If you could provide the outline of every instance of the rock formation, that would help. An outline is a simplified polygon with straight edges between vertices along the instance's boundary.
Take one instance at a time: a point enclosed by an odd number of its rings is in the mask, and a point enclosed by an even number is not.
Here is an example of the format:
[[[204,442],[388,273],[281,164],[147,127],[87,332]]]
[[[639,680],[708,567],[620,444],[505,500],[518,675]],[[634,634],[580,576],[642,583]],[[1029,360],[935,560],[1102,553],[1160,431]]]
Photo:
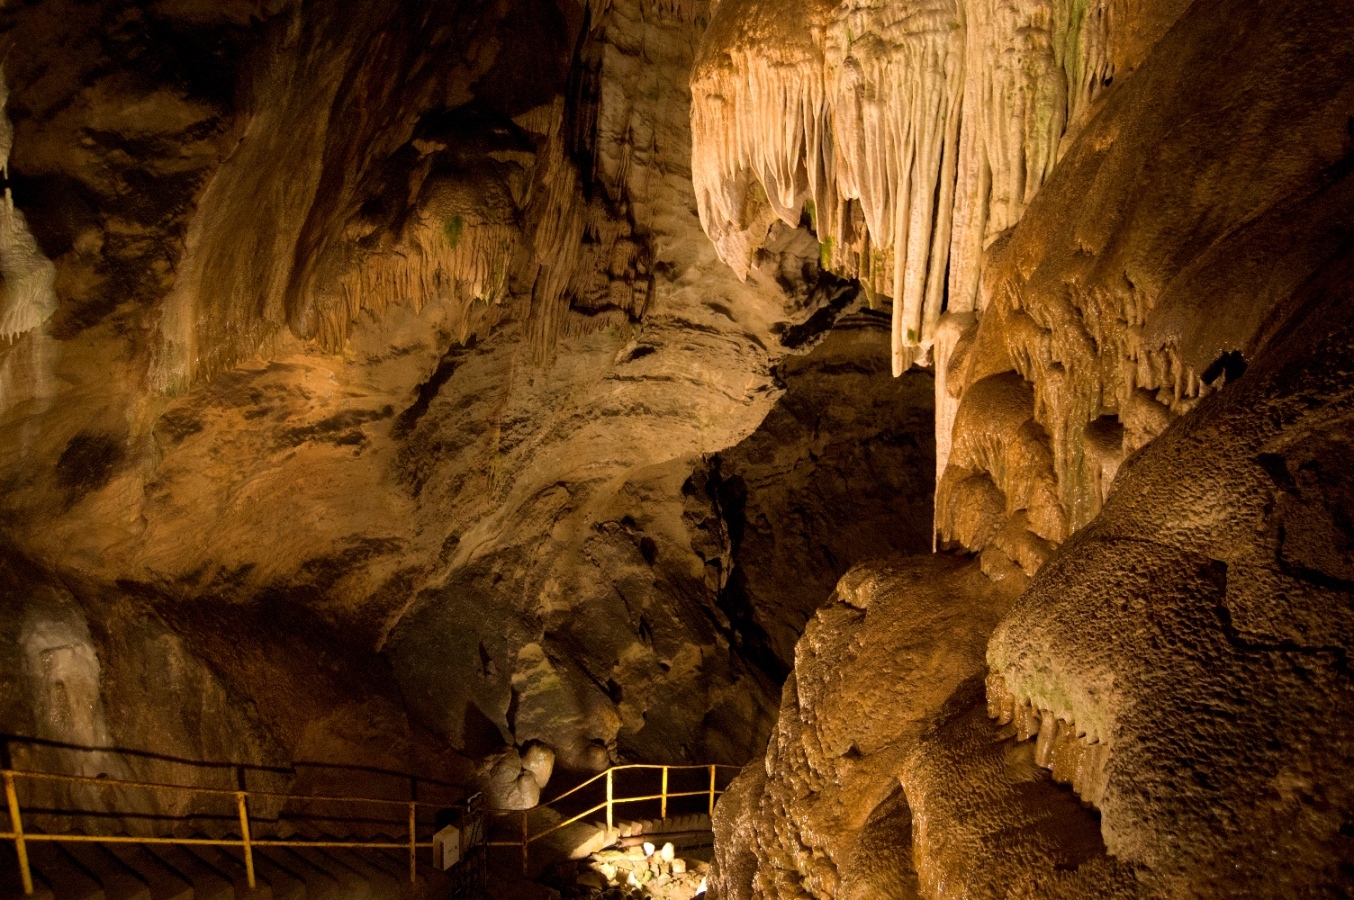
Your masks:
[[[11,129],[2,130],[13,204],[0,204],[0,412],[4,571],[0,732],[99,752],[13,743],[15,763],[129,777],[220,779],[143,755],[101,754],[102,747],[283,768],[299,762],[418,774],[470,786],[492,764],[536,743],[555,754],[558,767],[594,771],[620,759],[744,763],[764,742],[798,631],[832,584],[852,564],[884,549],[920,552],[930,540],[930,379],[924,372],[895,383],[881,366],[885,336],[854,285],[826,274],[807,231],[780,225],[745,281],[720,264],[697,219],[690,167],[689,82],[705,5],[634,0],[589,5],[527,1],[413,10],[406,3],[365,4],[359,11],[321,0],[75,4],[59,0],[0,10]],[[775,570],[785,559],[821,559],[823,572],[786,584]],[[298,789],[353,778],[318,765],[300,771]],[[882,472],[873,514],[857,517],[850,504]],[[817,505],[834,508],[830,553],[823,557]],[[870,534],[895,515],[909,524],[879,541]],[[371,776],[371,789],[401,791],[408,783]]]
[[[407,799],[411,775],[550,823],[566,814],[533,808],[546,792],[620,761],[748,764],[714,815],[716,861],[706,870],[670,853],[607,851],[558,875],[570,891],[709,891],[725,898],[1340,896],[1354,888],[1351,699],[1351,252],[1354,236],[1354,21],[1336,0],[503,0],[494,4],[311,0],[37,0],[0,9],[0,486],[0,748],[15,767],[293,791],[345,788]],[[194,802],[148,801],[116,813],[115,791],[49,788],[24,799],[46,809],[76,797],[94,804],[88,821],[48,816],[39,827],[94,827],[102,815],[135,832],[206,814]],[[613,832],[579,823],[563,856],[598,852]]]
[[[767,758],[750,765],[716,819],[720,859],[714,879],[726,897],[935,896],[1337,896],[1350,887],[1348,679],[1348,513],[1344,482],[1350,332],[1351,97],[1338,73],[1350,64],[1354,32],[1312,23],[1301,13],[1223,2],[1118,8],[1107,19],[1102,59],[1117,60],[1087,93],[1067,74],[1068,115],[1056,121],[1060,144],[1028,194],[970,263],[952,241],[949,273],[982,271],[974,304],[954,284],[931,337],[937,389],[937,538],[944,547],[974,555],[987,580],[1019,593],[993,633],[985,657],[945,681],[946,694],[917,689],[913,670],[884,677],[898,691],[841,734],[823,721],[854,705],[877,667],[838,653],[826,665],[811,648],[856,637],[853,624],[805,631],[794,678],[825,678],[833,689],[809,698],[787,695]],[[873,787],[868,777],[823,777],[854,756],[805,753],[804,747],[846,746],[875,734],[874,716],[888,718],[894,756],[848,824],[825,826],[813,808]],[[728,114],[732,80],[762,78],[768,64],[718,43],[704,47],[696,83]],[[797,47],[821,46],[858,11],[845,3],[796,32]],[[765,16],[758,6],[726,4],[718,14],[745,18],[710,36],[757,35]],[[964,91],[1007,54],[998,41],[966,68]],[[960,13],[966,47],[995,36],[966,3]],[[894,604],[918,604],[931,588],[897,586]],[[947,603],[962,610],[975,603],[972,589],[948,587]],[[807,189],[807,182],[776,196],[789,217]],[[863,58],[887,38],[852,28]],[[738,161],[769,194],[776,173]],[[827,86],[845,70],[824,51],[819,60]],[[847,139],[824,139],[842,169]],[[843,579],[837,595],[874,574],[862,569]],[[754,154],[781,150],[746,130]],[[1211,66],[1227,75],[1201,82],[1187,74]],[[882,5],[903,22],[920,5]],[[959,175],[953,216],[968,214]],[[918,308],[895,291],[895,316]],[[726,221],[706,215],[717,244]],[[890,654],[902,658],[910,645],[893,637]],[[1061,28],[1055,3],[1042,23]],[[829,98],[823,117],[841,119]]]

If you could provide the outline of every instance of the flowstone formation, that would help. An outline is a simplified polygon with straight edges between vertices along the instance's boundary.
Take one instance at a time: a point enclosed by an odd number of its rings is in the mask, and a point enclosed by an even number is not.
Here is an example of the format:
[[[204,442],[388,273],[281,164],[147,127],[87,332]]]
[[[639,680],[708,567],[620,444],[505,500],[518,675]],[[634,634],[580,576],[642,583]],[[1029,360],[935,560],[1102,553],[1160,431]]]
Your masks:
[[[951,286],[932,344],[937,394],[937,539],[943,550],[968,556],[984,583],[1013,591],[981,658],[946,679],[943,697],[918,689],[912,669],[881,675],[880,698],[842,727],[823,722],[824,710],[853,709],[878,666],[838,652],[825,667],[819,645],[860,640],[854,624],[805,632],[794,678],[818,677],[833,687],[808,701],[786,702],[765,759],[750,764],[716,814],[717,864],[711,879],[725,897],[1341,897],[1354,886],[1354,800],[1349,793],[1351,675],[1349,442],[1351,241],[1354,236],[1354,93],[1338,73],[1354,63],[1354,30],[1309,20],[1310,6],[1265,10],[1221,0],[1180,10],[1165,4],[1118,5],[1105,31],[1114,73],[1085,96],[1013,228],[988,235],[974,304]],[[780,50],[738,37],[761,34],[763,6],[726,4],[718,14],[748,17],[713,29],[696,81],[727,112],[732,73],[765,71]],[[874,778],[822,777],[851,761],[882,718],[896,745],[886,771]],[[823,7],[786,45],[806,60],[855,6]],[[826,825],[813,806],[870,789],[848,823]],[[930,589],[899,584],[884,595],[906,610]],[[897,22],[921,22],[920,4],[883,4]],[[950,585],[945,603],[968,608],[975,592]],[[745,128],[742,147],[780,147]],[[1021,55],[986,51],[981,69]],[[949,274],[967,270],[951,244]],[[746,187],[770,172],[748,164]],[[879,43],[853,27],[852,46]],[[836,71],[824,50],[827,94]],[[906,645],[895,637],[886,655],[903,656]],[[893,45],[903,66],[920,58]],[[816,624],[840,613],[831,602]]]
[[[505,761],[502,794],[528,806],[542,783],[511,764],[528,745],[549,747],[560,770],[596,770],[618,759],[743,763],[766,738],[795,634],[819,598],[770,576],[779,560],[808,558],[814,529],[762,527],[785,510],[831,504],[835,522],[861,492],[914,523],[876,545],[846,523],[817,586],[882,548],[918,552],[929,542],[933,460],[920,429],[930,416],[930,377],[890,381],[882,331],[853,286],[826,273],[807,231],[778,224],[745,281],[723,266],[701,230],[691,183],[690,69],[710,12],[705,4],[632,1],[429,6],[380,1],[352,10],[323,1],[80,3],[49,0],[0,11],[13,138],[8,160],[14,207],[0,208],[0,311],[9,341],[0,350],[3,618],[0,717],[4,731],[42,741],[272,766],[305,763],[362,766],[369,790],[407,791],[375,770],[475,784]],[[143,778],[209,778],[162,760],[15,747],[16,764]],[[306,790],[351,776],[315,765],[299,776]],[[730,503],[736,477],[747,490],[743,508]]]

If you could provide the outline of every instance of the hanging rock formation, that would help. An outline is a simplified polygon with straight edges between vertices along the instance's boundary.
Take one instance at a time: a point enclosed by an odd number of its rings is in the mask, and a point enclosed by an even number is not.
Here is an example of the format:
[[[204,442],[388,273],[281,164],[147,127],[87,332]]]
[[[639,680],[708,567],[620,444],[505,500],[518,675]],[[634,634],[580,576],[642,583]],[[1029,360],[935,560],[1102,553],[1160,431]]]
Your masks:
[[[561,771],[594,771],[620,759],[742,763],[765,741],[797,632],[839,574],[880,550],[924,550],[931,520],[930,377],[888,378],[882,331],[853,286],[823,272],[815,239],[778,223],[746,281],[722,265],[700,226],[691,180],[690,69],[710,12],[705,3],[529,1],[420,7],[382,0],[353,9],[326,1],[41,3],[0,10],[12,126],[10,236],[0,235],[0,425],[0,597],[4,598],[0,731],[93,751],[15,750],[32,766],[217,784],[218,772],[142,755],[124,763],[106,747],[269,768],[307,762],[278,789],[350,788],[355,765],[371,790],[398,792],[408,783],[371,774],[378,769],[473,785],[485,762],[548,746]],[[801,584],[778,578],[778,565],[816,553],[814,526],[767,529],[764,519],[818,504],[842,522],[821,573]],[[848,515],[877,467],[889,472],[867,518]],[[543,782],[514,771],[515,805],[529,805]],[[877,542],[870,524],[901,513],[911,524]],[[744,507],[729,504],[735,477],[747,488]]]
[[[822,244],[824,261],[893,300],[893,346],[895,375],[930,351],[942,313],[982,309],[979,278],[983,249],[1015,223],[1054,167],[1066,136],[1117,72],[1131,66],[1141,31],[1161,24],[1123,2],[876,2],[812,3],[804,10],[771,0],[725,0],[716,11],[693,77],[693,170],[702,222],[727,263],[745,274],[774,219],[796,225],[806,208]]]
[[[1348,497],[1351,281],[1354,95],[1340,73],[1354,61],[1354,31],[1300,11],[1217,0],[1178,10],[1117,6],[1106,31],[1114,78],[1083,98],[1038,190],[1025,197],[1014,229],[990,236],[973,307],[954,292],[936,330],[938,540],[951,550],[975,554],[985,582],[1015,598],[987,642],[986,660],[946,679],[944,698],[915,687],[926,666],[885,672],[871,690],[890,691],[842,731],[830,717],[855,705],[879,665],[840,651],[827,666],[815,648],[863,644],[855,622],[834,624],[842,593],[873,570],[851,572],[800,642],[794,680],[823,679],[827,693],[787,697],[767,757],[748,766],[717,815],[717,882],[724,897],[1258,897],[1341,896],[1351,887],[1350,672]],[[865,750],[817,752],[876,739],[878,718],[898,716],[883,730],[897,741],[884,776],[829,776]],[[922,602],[930,587],[897,584],[881,595],[902,608]],[[825,826],[817,803],[852,809],[850,824]],[[969,609],[976,592],[948,584],[943,604]],[[898,636],[882,656],[926,659]]]

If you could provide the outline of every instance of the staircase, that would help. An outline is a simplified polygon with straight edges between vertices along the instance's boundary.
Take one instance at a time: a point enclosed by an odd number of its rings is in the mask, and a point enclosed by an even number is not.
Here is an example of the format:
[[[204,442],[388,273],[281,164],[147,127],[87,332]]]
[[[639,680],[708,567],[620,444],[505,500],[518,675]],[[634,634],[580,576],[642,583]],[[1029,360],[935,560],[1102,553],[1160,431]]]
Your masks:
[[[408,855],[388,850],[330,848],[252,847],[256,887],[249,888],[246,865],[240,848],[194,845],[29,841],[27,846],[34,887],[33,900],[399,900],[452,896],[455,892],[455,879],[423,862],[415,868],[416,881],[410,882]],[[25,898],[13,845],[0,850],[0,900],[21,900]]]
[[[515,811],[484,809],[482,794],[452,806],[416,799],[412,784],[410,800],[294,794],[245,789],[243,772],[238,790],[2,769],[11,830],[0,835],[0,900],[342,900],[448,900],[482,896],[489,848],[518,857],[523,875],[558,861],[583,859],[608,848],[632,849],[646,859],[657,846],[710,847],[712,814],[720,788],[720,770],[736,774],[736,767],[629,764],[609,768],[536,809]],[[92,836],[52,823],[101,814],[111,821],[127,817],[144,822],[148,810],[112,812],[110,801],[138,794],[206,797],[235,806],[235,836],[135,836],[101,830]],[[461,862],[445,873],[431,866],[434,833],[448,814],[458,824]],[[44,783],[71,786],[102,797],[106,806],[44,806],[31,788]],[[343,839],[320,831],[317,822],[336,823],[365,833]],[[630,811],[650,807],[659,815],[650,819],[615,819],[621,805]],[[171,820],[179,834],[199,826],[191,814]],[[315,811],[339,805],[367,813],[339,817]],[[64,829],[46,835],[35,824]],[[252,813],[257,807],[266,813],[261,821]],[[38,813],[35,823],[22,807]],[[386,810],[374,819],[371,810]]]

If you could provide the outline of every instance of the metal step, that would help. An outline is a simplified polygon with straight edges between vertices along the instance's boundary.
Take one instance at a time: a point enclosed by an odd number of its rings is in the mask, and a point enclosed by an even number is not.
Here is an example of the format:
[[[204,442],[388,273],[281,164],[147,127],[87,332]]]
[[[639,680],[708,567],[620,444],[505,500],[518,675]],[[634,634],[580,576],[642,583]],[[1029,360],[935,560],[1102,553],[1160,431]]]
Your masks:
[[[262,849],[255,847],[256,858],[260,855],[265,856],[273,863],[292,873],[304,883],[308,900],[346,900],[342,887],[334,874],[313,864],[302,855],[289,848],[272,848]]]
[[[257,883],[268,883],[274,900],[307,900],[308,894],[307,886],[303,879],[288,867],[277,863],[267,854],[259,852],[258,848],[254,848],[253,858]]]
[[[364,859],[364,853],[340,848],[327,849],[327,854],[351,870],[357,872],[366,878],[369,892],[367,896],[373,900],[399,900],[403,892],[403,883],[388,873]]]
[[[304,861],[313,869],[328,876],[332,881],[335,900],[368,900],[373,895],[369,879],[363,874],[346,865],[321,848],[291,848],[291,852]]]
[[[261,879],[256,878],[256,886],[252,891],[249,889],[245,864],[221,848],[209,845],[191,845],[184,848],[205,865],[227,879],[233,887],[236,900],[273,900],[271,888]]]
[[[70,842],[63,845],[63,849],[79,862],[82,868],[93,875],[103,888],[108,900],[152,900],[148,884],[123,865],[119,859],[99,844],[80,842]]]
[[[23,900],[24,895],[17,855],[13,843],[5,842],[4,847],[0,849],[0,900]],[[26,900],[56,900],[49,888],[35,876],[34,881],[34,893]]]

